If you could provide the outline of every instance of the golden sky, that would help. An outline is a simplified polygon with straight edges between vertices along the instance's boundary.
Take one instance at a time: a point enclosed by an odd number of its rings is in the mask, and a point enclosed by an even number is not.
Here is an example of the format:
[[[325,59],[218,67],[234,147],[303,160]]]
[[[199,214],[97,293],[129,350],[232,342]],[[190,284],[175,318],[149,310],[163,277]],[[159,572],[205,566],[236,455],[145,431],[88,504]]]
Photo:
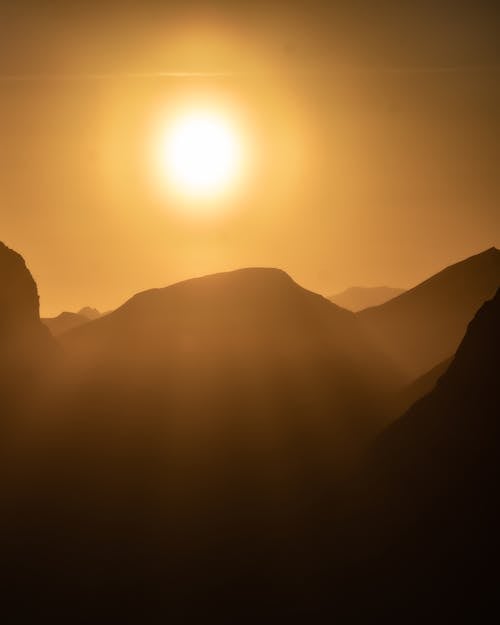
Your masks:
[[[0,25],[0,239],[23,254],[38,282],[44,315],[91,305],[107,311],[137,291],[197,275],[249,265],[280,266],[302,284],[328,294],[352,285],[411,286],[447,264],[495,244],[500,240],[499,182],[500,76],[495,24],[485,4],[454,13],[424,8],[372,13],[357,1],[344,10],[290,3],[288,10],[222,3],[201,9],[189,2],[179,11],[154,2],[89,5],[53,3],[43,11],[14,4],[5,10]],[[238,189],[201,216],[183,210],[181,201],[160,191],[152,176],[152,147],[171,108],[201,103],[226,112],[237,124],[252,161]]]

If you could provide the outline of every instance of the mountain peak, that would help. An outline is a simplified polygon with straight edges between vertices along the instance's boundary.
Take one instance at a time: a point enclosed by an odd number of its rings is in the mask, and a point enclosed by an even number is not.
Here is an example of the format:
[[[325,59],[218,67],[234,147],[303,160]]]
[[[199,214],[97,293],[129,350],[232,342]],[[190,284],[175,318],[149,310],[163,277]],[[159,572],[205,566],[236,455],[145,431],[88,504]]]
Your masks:
[[[88,307],[90,306],[85,306],[77,312],[77,314],[85,317],[90,320],[93,320],[98,318],[102,315],[101,314],[96,308]]]
[[[281,269],[272,267],[266,267],[250,266],[206,275],[184,281],[182,283],[193,283],[197,281],[219,281],[228,282],[239,281],[247,283],[251,283],[255,281],[264,282],[273,282],[277,284],[282,283],[295,284],[293,280],[288,273]]]
[[[3,402],[0,408],[12,407],[27,398],[33,389],[29,386],[40,373],[46,368],[50,358],[55,354],[55,346],[47,329],[42,325],[39,315],[39,300],[37,286],[22,256],[0,242],[0,396]],[[18,384],[20,378],[25,386]]]
[[[493,255],[500,254],[500,250],[494,246],[490,246],[492,247],[488,248],[483,252],[478,255],[484,254],[488,254]]]
[[[21,255],[0,242],[0,327],[12,327],[28,320],[35,322],[39,319],[39,298],[36,284]]]
[[[391,388],[399,381],[399,376],[390,363],[366,339],[354,314],[335,305],[322,296],[301,287],[284,271],[272,268],[250,267],[191,279],[162,288],[145,291],[134,296],[111,314],[72,330],[61,337],[64,348],[83,366],[95,372],[99,366],[107,367],[110,362],[119,362],[122,370],[128,367],[138,379],[146,374],[148,367],[162,363],[162,370],[171,370],[171,377],[182,373],[194,381],[219,373],[213,383],[214,388],[223,388],[225,378],[232,379],[240,367],[242,383],[250,379],[261,380],[263,385],[271,384],[274,373],[265,370],[274,361],[281,377],[287,371],[298,385],[297,372],[302,371],[301,384],[312,377],[327,394],[331,395],[336,373],[349,379],[363,379],[360,385],[375,389],[375,378]],[[329,373],[312,375],[312,371],[323,371],[325,366]],[[323,378],[327,392],[321,385]]]
[[[202,276],[181,281],[165,287],[152,289],[138,293],[122,305],[115,313],[154,302],[166,306],[174,302],[176,306],[182,305],[189,313],[195,307],[200,306],[228,310],[233,306],[250,306],[257,302],[261,306],[264,301],[274,305],[279,300],[280,306],[286,306],[285,301],[290,298],[294,300],[301,295],[321,301],[323,305],[331,306],[333,305],[320,295],[306,290],[294,281],[285,271],[276,268],[262,267],[249,267]]]
[[[259,283],[263,283],[286,284],[290,285],[295,283],[288,273],[281,269],[272,267],[266,267],[250,266],[203,276],[184,282],[193,282],[197,280],[231,283],[235,282],[244,283],[248,285]]]

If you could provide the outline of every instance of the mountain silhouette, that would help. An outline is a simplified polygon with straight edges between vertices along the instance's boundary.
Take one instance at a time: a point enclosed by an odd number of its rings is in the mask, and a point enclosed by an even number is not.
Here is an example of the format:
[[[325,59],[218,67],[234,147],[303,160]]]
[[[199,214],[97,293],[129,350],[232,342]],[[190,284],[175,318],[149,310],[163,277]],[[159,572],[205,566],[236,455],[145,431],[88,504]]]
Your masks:
[[[89,307],[84,307],[77,313],[64,311],[57,316],[52,318],[42,318],[42,322],[48,327],[53,336],[58,336],[74,328],[81,326],[91,320],[99,318],[101,314],[97,309]]]
[[[498,382],[500,367],[500,289],[493,299],[482,306],[470,324],[454,358],[431,392],[418,401],[380,436],[371,453],[363,474],[358,521],[360,530],[352,540],[359,550],[359,558],[368,568],[367,577],[372,579],[374,596],[389,586],[393,595],[388,601],[393,611],[400,600],[403,611],[414,605],[427,614],[437,605],[447,614],[460,613],[464,604],[485,606],[496,598],[495,574],[488,568],[498,557],[498,524],[499,520],[496,481],[499,474],[500,442]]]
[[[95,308],[94,308],[87,306],[81,309],[77,314],[81,315],[85,317],[90,320],[92,320],[100,317],[101,313]]]
[[[52,318],[42,318],[43,323],[50,331],[53,336],[58,336],[74,328],[89,322],[91,319],[79,313],[63,312],[57,316]]]
[[[404,289],[383,286],[378,287],[351,287],[341,292],[329,297],[329,300],[341,307],[352,311],[357,312],[366,308],[379,305],[403,293]]]
[[[0,409],[3,421],[12,417],[30,401],[35,401],[34,394],[49,366],[56,357],[57,348],[47,328],[41,323],[39,315],[39,298],[36,284],[23,259],[20,255],[0,242]]]
[[[448,267],[417,286],[380,306],[366,309],[358,313],[358,318],[369,336],[407,375],[409,381],[424,374],[435,366],[453,355],[465,333],[467,324],[484,301],[493,296],[500,284],[500,251],[495,248],[491,248],[479,254]]]
[[[354,314],[337,307],[324,298],[300,287],[283,271],[272,269],[250,268],[190,280],[161,289],[155,289],[138,294],[114,312],[65,333],[60,338],[64,351],[80,377],[90,384],[105,386],[109,398],[114,387],[123,386],[119,397],[141,394],[167,404],[169,422],[185,421],[187,413],[198,422],[201,414],[212,435],[229,420],[232,428],[251,429],[246,433],[245,446],[250,449],[249,434],[260,422],[265,429],[277,419],[276,429],[284,419],[304,432],[301,444],[306,445],[309,434],[316,439],[313,447],[321,444],[325,456],[332,458],[329,440],[339,447],[344,440],[346,455],[353,431],[360,438],[379,427],[378,416],[384,394],[397,388],[401,381],[398,370],[366,340]]]

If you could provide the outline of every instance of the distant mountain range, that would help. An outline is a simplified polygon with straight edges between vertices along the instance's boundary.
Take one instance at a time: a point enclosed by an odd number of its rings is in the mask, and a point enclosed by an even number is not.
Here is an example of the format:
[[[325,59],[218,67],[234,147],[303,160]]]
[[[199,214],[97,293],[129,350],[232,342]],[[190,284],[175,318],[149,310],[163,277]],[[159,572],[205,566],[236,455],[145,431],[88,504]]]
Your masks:
[[[61,312],[58,316],[51,318],[42,318],[42,322],[48,327],[53,336],[58,336],[72,329],[80,326],[92,320],[99,318],[101,314],[96,308],[84,307],[78,313],[68,312]]]
[[[356,312],[372,306],[377,306],[403,293],[404,289],[382,286],[379,287],[351,287],[341,292],[329,297],[332,302],[343,308]]]
[[[380,306],[369,308],[356,314],[368,336],[407,376],[410,381],[422,375],[453,355],[464,335],[468,323],[483,302],[492,297],[500,283],[500,251],[495,248],[491,248],[479,254],[448,267],[415,287]]]

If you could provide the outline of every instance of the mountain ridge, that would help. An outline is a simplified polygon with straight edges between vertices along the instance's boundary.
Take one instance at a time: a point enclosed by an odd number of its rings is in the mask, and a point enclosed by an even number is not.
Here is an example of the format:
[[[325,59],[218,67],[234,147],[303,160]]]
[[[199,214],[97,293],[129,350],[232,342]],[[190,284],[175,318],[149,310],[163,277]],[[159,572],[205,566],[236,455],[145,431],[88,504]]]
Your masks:
[[[500,283],[500,251],[493,247],[447,267],[414,287],[382,305],[365,309],[357,314],[364,328],[374,342],[408,374],[408,382],[422,375],[441,362],[452,356],[464,335],[468,322],[484,302],[494,295]]]
[[[446,277],[453,271],[468,264],[475,259],[484,258],[489,258],[498,259],[500,256],[500,250],[494,246],[492,246],[482,251],[467,257],[461,260],[446,266],[442,269],[427,278],[413,287],[404,290],[401,294],[390,300],[392,306],[395,302],[404,299],[413,295],[415,291],[434,283],[439,279]],[[385,303],[377,306],[370,307],[360,312],[365,313],[369,310],[375,309],[385,305],[389,306],[389,301]]]

